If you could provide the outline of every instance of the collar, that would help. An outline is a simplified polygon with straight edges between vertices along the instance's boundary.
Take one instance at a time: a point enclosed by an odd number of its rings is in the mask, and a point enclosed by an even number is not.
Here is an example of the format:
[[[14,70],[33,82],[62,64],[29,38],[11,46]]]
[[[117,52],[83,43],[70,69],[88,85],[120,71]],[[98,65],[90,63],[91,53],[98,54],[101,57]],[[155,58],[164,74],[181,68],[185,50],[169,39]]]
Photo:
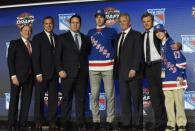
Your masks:
[[[131,27],[130,27],[124,31],[121,32],[122,34],[124,32],[125,34],[129,34],[128,33],[131,29]]]
[[[73,32],[71,29],[70,31],[71,33],[74,38],[75,34],[79,34],[77,35],[80,36],[80,33],[78,32]]]
[[[23,37],[21,37],[22,41],[26,44],[26,43],[28,40]]]
[[[50,33],[44,30],[44,31],[48,37],[49,36],[51,36],[49,35],[54,33]]]
[[[105,25],[101,25],[103,26],[96,26],[97,29],[104,28],[107,26]]]

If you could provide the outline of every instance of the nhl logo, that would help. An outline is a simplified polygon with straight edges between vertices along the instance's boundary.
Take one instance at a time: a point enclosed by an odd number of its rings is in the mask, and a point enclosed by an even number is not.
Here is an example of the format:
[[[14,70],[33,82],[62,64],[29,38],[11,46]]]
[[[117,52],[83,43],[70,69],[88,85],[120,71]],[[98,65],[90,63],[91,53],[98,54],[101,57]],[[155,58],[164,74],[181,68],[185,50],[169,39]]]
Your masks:
[[[27,25],[32,26],[32,25],[34,21],[34,16],[26,12],[25,12],[23,13],[22,13],[17,17],[16,24],[19,29],[20,29],[25,25]]]
[[[192,7],[192,16],[195,17],[195,7]]]
[[[120,16],[120,11],[117,9],[112,7],[108,7],[104,9],[105,14],[106,24],[107,26],[111,26],[117,23],[118,22],[119,14]]]

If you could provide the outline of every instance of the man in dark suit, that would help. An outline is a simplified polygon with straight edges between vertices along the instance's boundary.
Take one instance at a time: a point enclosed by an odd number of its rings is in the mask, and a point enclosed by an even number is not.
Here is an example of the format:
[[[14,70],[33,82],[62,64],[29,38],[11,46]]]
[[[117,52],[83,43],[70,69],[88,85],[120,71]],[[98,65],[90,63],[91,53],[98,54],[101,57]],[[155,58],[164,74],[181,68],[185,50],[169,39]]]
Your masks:
[[[49,114],[48,112],[49,118],[49,124],[50,128],[55,128],[56,118],[57,102],[57,85],[58,79],[55,68],[55,60],[54,62],[55,56],[55,48],[57,44],[56,37],[57,37],[53,32],[54,25],[54,21],[53,17],[49,16],[47,16],[43,19],[43,23],[44,31],[34,36],[32,42],[32,47],[34,51],[32,54],[33,66],[35,74],[36,79],[35,92],[35,106],[34,117],[36,125],[36,128],[41,128],[42,125],[44,120],[44,95],[46,90],[48,90],[48,96],[49,96],[48,100]]]
[[[161,129],[165,127],[166,127],[166,111],[164,107],[164,96],[162,90],[161,71],[161,57],[160,48],[161,42],[157,38],[153,32],[153,30],[154,16],[151,14],[147,12],[148,13],[143,14],[141,18],[145,31],[142,36],[142,49],[144,60],[145,77],[147,78],[148,86],[150,93],[152,106],[154,111],[155,122],[151,129]]]
[[[75,93],[76,107],[76,123],[78,127],[78,129],[84,129],[85,127],[85,115],[84,117],[85,109],[85,100],[87,93],[88,74],[88,57],[90,49],[91,43],[90,45],[90,40],[83,34],[80,32],[81,18],[79,15],[73,15],[70,19],[70,31],[60,35],[58,40],[58,44],[56,48],[56,64],[57,70],[62,81],[63,88],[62,91],[63,95],[62,104],[62,117],[61,124],[62,128],[60,129],[64,130],[63,128],[67,129],[68,127],[68,123],[70,120],[69,118],[71,114],[72,101],[73,97],[73,93]]]
[[[132,29],[131,25],[130,16],[126,13],[121,13],[119,17],[119,23],[121,27],[122,31],[119,35],[116,42],[115,46],[116,52],[115,67],[119,68],[118,69],[119,83],[120,95],[121,105],[121,109],[122,117],[121,115],[122,124],[122,128],[126,129],[130,129],[133,125],[136,128],[142,128],[143,116],[142,117],[143,108],[142,103],[143,105],[142,94],[142,85],[141,64],[141,58],[142,54],[141,49],[141,33],[138,32]]]
[[[21,29],[20,31],[21,37],[20,39],[11,41],[10,44],[8,51],[8,57],[7,59],[10,77],[11,89],[10,95],[11,95],[10,103],[9,104],[8,121],[10,128],[10,130],[15,130],[16,128],[17,119],[18,113],[18,106],[20,90],[21,92],[21,105],[19,119],[19,126],[20,130],[25,130],[26,126],[27,126],[28,114],[31,101],[33,82],[32,65],[31,58],[32,50],[31,45],[29,39],[31,35],[32,31],[32,29],[30,26],[24,25]]]

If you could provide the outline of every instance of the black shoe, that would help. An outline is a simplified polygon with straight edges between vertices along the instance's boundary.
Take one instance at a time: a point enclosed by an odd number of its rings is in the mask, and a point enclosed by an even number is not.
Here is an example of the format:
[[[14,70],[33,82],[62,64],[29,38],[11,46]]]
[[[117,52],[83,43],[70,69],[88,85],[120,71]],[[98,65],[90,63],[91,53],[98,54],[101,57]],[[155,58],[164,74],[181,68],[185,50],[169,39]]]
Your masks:
[[[121,130],[127,131],[132,129],[133,128],[129,125],[123,125],[120,127],[120,131]]]
[[[36,131],[37,130],[41,130],[42,128],[42,123],[36,123],[35,126]]]
[[[160,131],[164,131],[166,126],[164,125],[155,125],[157,124],[154,125],[148,129],[151,130],[155,130]]]
[[[77,125],[77,127],[78,131],[83,131],[87,130],[87,128],[85,124],[81,124]]]
[[[49,129],[52,130],[58,129],[58,126],[54,123],[50,123],[49,125]]]
[[[9,131],[16,131],[18,129],[14,126],[10,126],[12,127],[9,127]]]
[[[186,131],[186,126],[178,126],[178,131]]]
[[[108,122],[106,122],[105,125],[105,130],[113,130],[113,128],[112,123]]]
[[[92,129],[92,130],[96,130],[100,129],[100,123],[95,122],[94,124],[93,122]]]

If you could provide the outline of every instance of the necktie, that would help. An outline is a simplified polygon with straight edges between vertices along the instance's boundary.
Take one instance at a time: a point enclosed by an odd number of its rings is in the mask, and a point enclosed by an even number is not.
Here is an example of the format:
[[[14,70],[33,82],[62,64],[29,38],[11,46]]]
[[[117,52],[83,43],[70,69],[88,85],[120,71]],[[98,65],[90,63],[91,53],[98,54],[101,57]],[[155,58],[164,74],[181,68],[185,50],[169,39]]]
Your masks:
[[[118,60],[120,60],[120,55],[122,48],[125,34],[125,32],[122,32],[122,36],[120,42],[118,52]]]
[[[32,49],[29,41],[27,39],[26,44],[26,46],[29,54],[31,57],[32,51]]]
[[[52,48],[55,48],[53,41],[53,36],[54,35],[50,34],[50,41]]]
[[[151,62],[150,49],[150,45],[149,36],[149,32],[149,31],[145,33],[147,33],[146,46],[146,62],[149,63]]]
[[[79,50],[80,50],[79,46],[78,35],[79,34],[75,34],[75,42],[78,49]]]

